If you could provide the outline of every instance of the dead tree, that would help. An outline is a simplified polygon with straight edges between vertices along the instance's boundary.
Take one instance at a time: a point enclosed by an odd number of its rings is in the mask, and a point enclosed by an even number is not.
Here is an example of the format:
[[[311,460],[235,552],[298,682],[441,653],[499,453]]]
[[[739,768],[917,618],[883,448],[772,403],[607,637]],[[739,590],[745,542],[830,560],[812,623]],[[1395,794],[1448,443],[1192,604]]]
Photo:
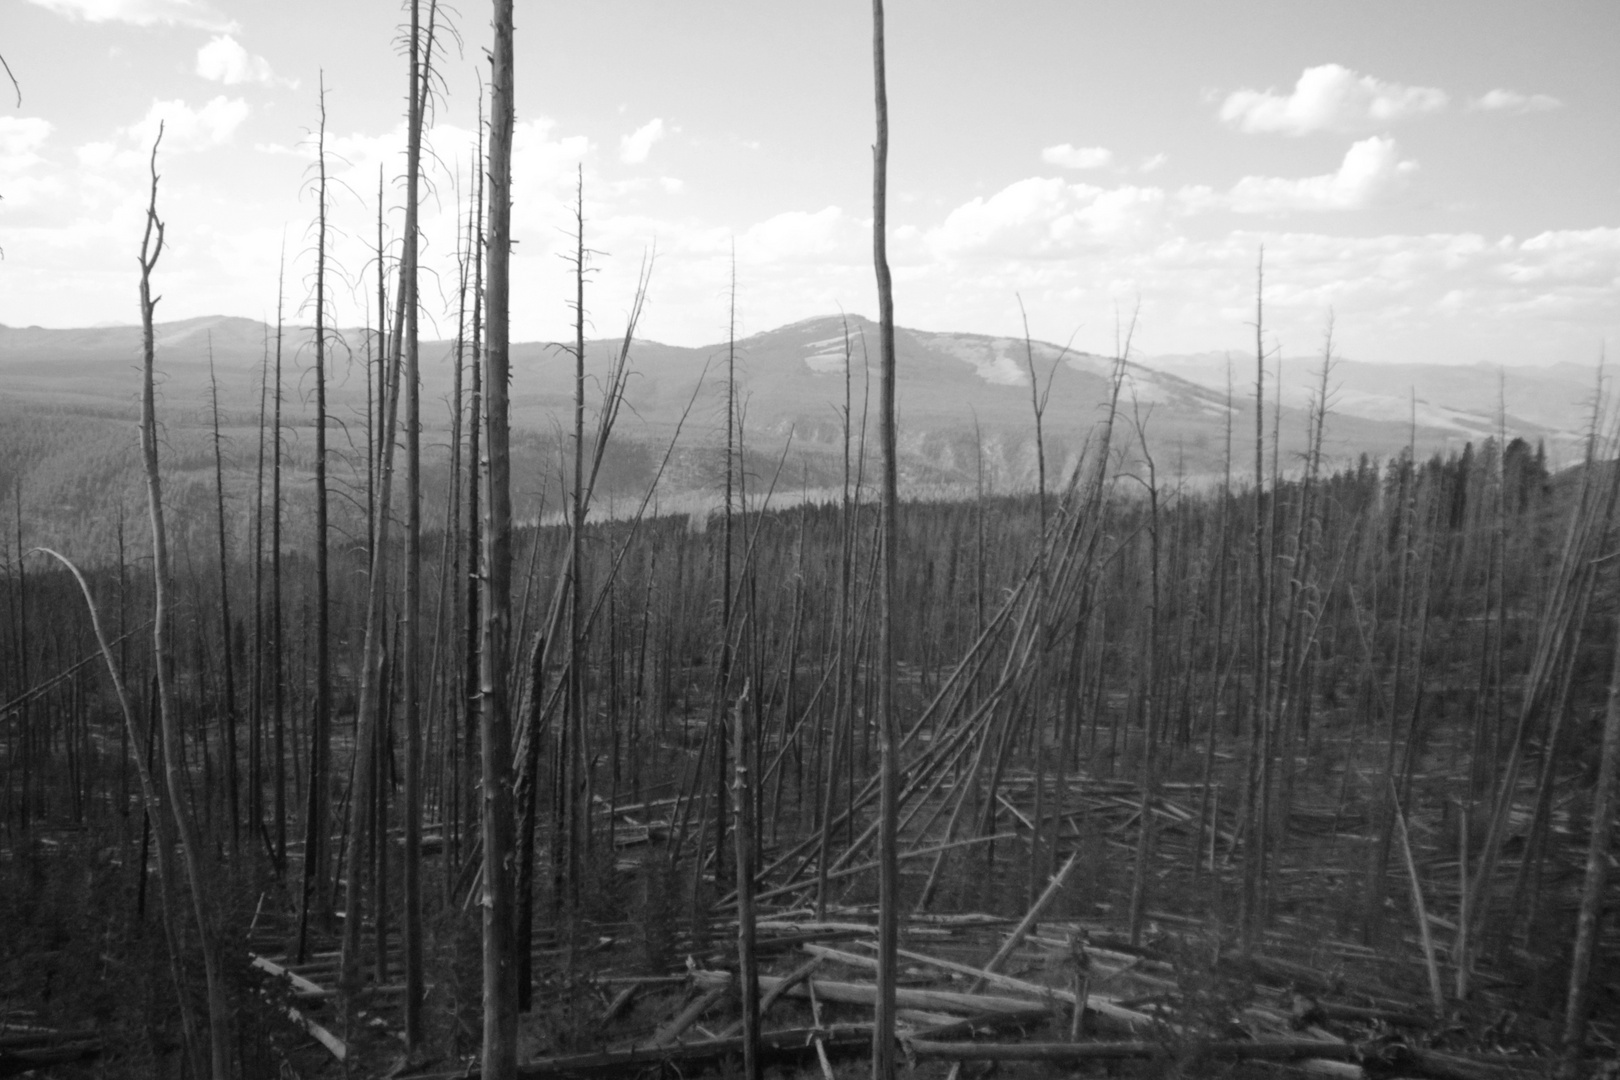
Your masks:
[[[897,572],[898,508],[895,415],[895,339],[892,283],[886,252],[886,175],[888,148],[888,116],[885,73],[883,0],[873,0],[873,48],[876,139],[873,151],[873,252],[880,316],[880,435],[882,455],[881,508],[881,579],[879,592],[878,721],[880,728],[879,926],[878,989],[874,1015],[873,1080],[892,1080],[896,1067],[895,1029],[899,887],[897,840],[900,735],[895,698],[895,667],[893,608]]]
[[[315,624],[316,678],[313,722],[310,737],[303,873],[301,885],[297,956],[304,960],[311,903],[323,911],[327,906],[324,869],[326,836],[330,833],[327,789],[330,753],[331,679],[329,617],[328,516],[326,461],[325,281],[327,226],[327,183],[325,155],[326,114],[323,71],[319,88],[320,124],[317,137],[317,224],[314,335],[316,421],[315,430],[315,551],[316,599]]]
[[[227,765],[225,775],[233,852],[240,851],[240,823],[237,740],[237,714],[234,651],[232,647],[232,624],[228,578],[229,556],[225,524],[225,509],[221,439],[219,424],[218,396],[210,332],[208,344],[216,483],[216,514],[219,561],[221,621],[223,640],[224,706],[220,715]]]
[[[481,653],[481,716],[483,872],[483,969],[484,1009],[482,1075],[488,1080],[511,1080],[516,1074],[516,966],[511,947],[514,934],[514,816],[511,719],[506,688],[511,608],[511,477],[508,402],[512,144],[514,128],[513,0],[493,0],[492,94],[488,174],[487,325],[484,396],[488,467],[485,474],[487,523],[482,558],[484,632]]]
[[[189,881],[204,961],[209,1023],[209,1075],[221,1080],[231,1075],[229,1009],[217,942],[210,883],[204,864],[202,841],[191,809],[182,756],[182,732],[175,703],[172,681],[172,646],[169,640],[169,555],[163,507],[155,407],[155,349],[153,316],[158,300],[151,293],[151,274],[162,253],[165,227],[155,211],[159,178],[155,163],[163,132],[161,123],[150,159],[151,188],[145,230],[139,256],[143,354],[141,413],[141,443],[153,540],[154,608],[153,625],[154,666],[159,702],[166,784],[183,860]]]

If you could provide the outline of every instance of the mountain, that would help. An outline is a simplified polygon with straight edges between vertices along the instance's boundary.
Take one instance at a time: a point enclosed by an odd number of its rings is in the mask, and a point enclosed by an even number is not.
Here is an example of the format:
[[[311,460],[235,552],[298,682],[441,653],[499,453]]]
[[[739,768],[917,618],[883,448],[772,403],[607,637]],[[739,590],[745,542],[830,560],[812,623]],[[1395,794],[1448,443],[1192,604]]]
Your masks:
[[[876,326],[862,317],[821,316],[725,343],[694,348],[634,341],[626,399],[599,485],[603,510],[641,497],[686,415],[658,495],[659,507],[703,511],[713,504],[723,455],[725,364],[734,357],[750,491],[776,486],[781,497],[826,497],[843,484],[846,349],[854,442],[859,447],[861,418],[876,413]],[[916,497],[960,497],[983,483],[992,491],[1031,490],[1037,473],[1030,366],[1044,398],[1043,435],[1049,488],[1061,485],[1099,435],[1111,392],[1112,359],[1020,339],[896,328],[902,487]],[[136,426],[141,331],[129,326],[68,330],[0,327],[0,493],[21,481],[26,520],[48,533],[68,532],[96,545],[110,537],[109,506],[139,507]],[[1400,453],[1413,438],[1422,454],[1494,436],[1503,422],[1509,436],[1545,441],[1553,463],[1567,459],[1585,425],[1593,373],[1576,367],[1493,369],[1339,361],[1333,369],[1325,450],[1333,464]],[[210,356],[218,383],[228,495],[244,529],[254,500],[263,363],[276,352],[275,330],[248,318],[207,317],[157,325],[160,414],[169,502],[207,516],[212,486]],[[1253,440],[1252,368],[1237,367],[1229,417],[1223,354],[1134,359],[1128,366],[1112,443],[1120,468],[1140,473],[1143,441],[1163,483],[1214,478],[1224,471],[1229,419],[1238,463]],[[515,475],[522,514],[553,506],[571,441],[574,360],[563,347],[533,341],[512,346]],[[336,475],[356,506],[363,495],[371,335],[352,329],[336,332],[327,353]],[[310,477],[313,352],[309,327],[286,327],[281,336],[284,459],[295,529]],[[454,343],[434,340],[421,346],[426,495],[431,514],[443,513]],[[1304,446],[1314,361],[1285,362],[1280,413],[1268,381],[1267,422],[1280,422],[1284,468],[1296,467]],[[593,429],[601,376],[622,343],[605,339],[587,343],[589,428]],[[869,421],[866,480],[875,476],[876,435]]]
[[[1502,422],[1510,434],[1562,443],[1577,440],[1589,421],[1596,368],[1564,362],[1546,367],[1425,364],[1381,364],[1335,357],[1329,374],[1329,400],[1332,415],[1410,424],[1413,414],[1422,427],[1451,441],[1493,437]],[[1225,390],[1227,375],[1227,353],[1202,353],[1159,356],[1148,362],[1154,367],[1209,388]],[[1283,400],[1290,405],[1305,407],[1320,384],[1320,356],[1285,359],[1282,378]],[[1251,396],[1255,370],[1252,357],[1234,356],[1232,374],[1237,396]]]

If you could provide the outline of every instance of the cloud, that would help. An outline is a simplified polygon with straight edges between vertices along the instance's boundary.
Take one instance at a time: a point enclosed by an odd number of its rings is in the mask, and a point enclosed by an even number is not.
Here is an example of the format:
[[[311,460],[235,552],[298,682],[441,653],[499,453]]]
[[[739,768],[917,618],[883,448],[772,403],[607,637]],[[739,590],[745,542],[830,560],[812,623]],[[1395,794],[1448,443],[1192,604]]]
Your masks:
[[[205,79],[231,85],[254,83],[269,85],[277,81],[267,60],[262,57],[251,54],[231,36],[227,34],[215,36],[197,51],[196,74]]]
[[[1291,94],[1243,89],[1229,94],[1219,109],[1219,119],[1245,133],[1278,133],[1297,135],[1326,130],[1357,131],[1443,110],[1449,102],[1448,94],[1437,88],[1401,85],[1357,73],[1338,64],[1327,64],[1304,69]]]
[[[34,4],[63,16],[93,23],[108,22],[122,22],[139,26],[178,25],[213,31],[235,31],[237,24],[201,0],[29,0]]]
[[[1044,162],[1066,168],[1080,170],[1108,167],[1113,161],[1112,151],[1102,147],[1075,147],[1065,143],[1044,148],[1041,153],[1041,157]]]
[[[1162,152],[1153,155],[1143,160],[1139,167],[1140,171],[1144,173],[1150,173],[1162,167],[1168,160],[1168,155]]]
[[[15,171],[36,163],[41,159],[36,152],[44,143],[52,130],[52,125],[43,118],[0,117],[0,170]]]
[[[111,141],[97,141],[80,145],[74,152],[80,165],[89,169],[99,169],[113,160],[117,153],[117,145]]]
[[[164,132],[163,149],[170,153],[200,150],[228,143],[250,111],[248,104],[240,98],[227,98],[221,94],[195,110],[181,100],[164,101],[154,100],[146,116],[123,130],[137,145],[149,149],[162,122]]]
[[[1394,187],[1417,168],[1416,162],[1400,160],[1396,143],[1392,138],[1375,136],[1352,144],[1336,173],[1298,179],[1246,176],[1234,185],[1228,200],[1231,209],[1241,213],[1275,213],[1293,210],[1313,211],[1352,210],[1366,206]]]
[[[829,206],[814,212],[788,211],[756,223],[738,237],[738,250],[746,255],[750,263],[772,263],[814,261],[836,255],[858,227],[836,206]]]
[[[646,161],[653,145],[662,138],[665,133],[662,119],[656,117],[629,135],[620,138],[620,160],[630,164],[640,164]]]
[[[933,255],[943,258],[1000,256],[1034,258],[1061,258],[1113,244],[1125,245],[1154,241],[1161,233],[1168,201],[1162,188],[1127,185],[1109,189],[1087,184],[1070,184],[1060,179],[1035,177],[1016,182],[987,198],[978,197],[953,209],[940,224],[924,233],[924,244]]]
[[[1470,110],[1520,114],[1557,109],[1565,104],[1559,99],[1550,95],[1540,94],[1525,95],[1509,89],[1493,89],[1478,98],[1471,100],[1469,106]]]

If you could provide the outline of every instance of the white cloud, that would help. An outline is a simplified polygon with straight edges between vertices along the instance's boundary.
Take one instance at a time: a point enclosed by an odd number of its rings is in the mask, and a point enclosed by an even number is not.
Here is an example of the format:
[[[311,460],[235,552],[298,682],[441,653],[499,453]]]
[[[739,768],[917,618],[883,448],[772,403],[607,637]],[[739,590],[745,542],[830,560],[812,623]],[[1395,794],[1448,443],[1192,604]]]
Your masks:
[[[630,164],[640,164],[646,161],[653,145],[662,138],[665,133],[662,119],[656,117],[620,140],[620,160]]]
[[[237,24],[201,0],[29,0],[35,4],[61,15],[93,23],[106,22],[122,22],[140,26],[179,25],[214,31],[232,31]]]
[[[1041,157],[1044,162],[1066,168],[1080,170],[1108,167],[1113,161],[1112,151],[1102,147],[1075,147],[1065,143],[1044,148],[1041,153]]]
[[[164,131],[163,150],[173,152],[199,150],[228,143],[250,111],[248,104],[240,98],[227,98],[221,94],[195,110],[181,100],[163,101],[155,99],[145,117],[123,130],[137,145],[149,150],[162,122]]]
[[[1140,171],[1144,173],[1150,173],[1155,171],[1164,165],[1168,160],[1168,155],[1162,152],[1153,155],[1143,160],[1139,167]]]
[[[203,78],[229,85],[248,83],[270,84],[276,81],[269,62],[262,57],[251,54],[231,36],[227,34],[215,36],[198,50],[196,62],[196,73]]]
[[[1356,131],[1443,110],[1449,102],[1447,94],[1438,88],[1402,85],[1359,74],[1338,64],[1327,64],[1304,69],[1291,94],[1243,89],[1229,94],[1219,109],[1220,120],[1247,133],[1279,133],[1297,135],[1326,130]]]
[[[1352,144],[1336,173],[1298,179],[1246,176],[1235,184],[1228,199],[1231,209],[1241,213],[1274,213],[1292,210],[1318,211],[1359,209],[1376,200],[1417,168],[1416,162],[1400,160],[1396,143],[1392,138],[1375,136]]]
[[[1060,179],[1035,177],[1013,183],[988,198],[978,197],[953,209],[940,224],[924,234],[925,246],[936,256],[945,258],[998,256],[1034,258],[1061,258],[1109,244],[1127,245],[1152,241],[1160,236],[1166,216],[1167,197],[1161,188],[1126,185],[1109,189],[1092,185],[1067,183]]]
[[[43,118],[0,117],[0,169],[10,173],[37,163],[40,159],[36,151],[42,146],[52,130],[52,125]]]
[[[89,169],[95,169],[103,167],[113,160],[117,152],[117,145],[111,141],[97,141],[84,144],[76,148],[75,153],[79,164]]]
[[[848,220],[838,206],[829,206],[815,212],[791,211],[781,213],[753,225],[738,237],[738,251],[752,263],[777,263],[821,260],[838,253],[856,228],[856,224]]]
[[[1543,94],[1526,95],[1512,90],[1499,88],[1491,90],[1470,102],[1469,107],[1474,110],[1520,114],[1557,109],[1563,106],[1563,102],[1555,97]]]

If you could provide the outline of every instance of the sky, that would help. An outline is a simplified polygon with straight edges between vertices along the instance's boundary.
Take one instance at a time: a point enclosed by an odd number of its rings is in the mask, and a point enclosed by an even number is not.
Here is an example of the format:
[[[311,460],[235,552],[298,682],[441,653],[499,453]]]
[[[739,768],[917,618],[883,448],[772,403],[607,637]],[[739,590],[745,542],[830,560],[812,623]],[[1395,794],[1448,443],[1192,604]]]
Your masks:
[[[899,324],[927,330],[1022,334],[1108,354],[1134,312],[1134,349],[1145,355],[1253,349],[1257,273],[1263,249],[1266,342],[1294,356],[1318,352],[1330,314],[1338,353],[1364,361],[1514,364],[1592,363],[1620,331],[1620,8],[1611,1],[1436,0],[1342,4],[1183,0],[888,0],[889,246]],[[65,327],[138,322],[137,263],[159,120],[157,207],[167,244],[153,277],[160,321],[219,314],[274,319],[282,259],[287,320],[312,319],[316,147],[324,82],[334,285],[328,319],[350,327],[373,320],[379,175],[389,244],[402,225],[406,7],[391,0],[0,0],[0,47],[22,96],[0,83],[0,323]],[[571,337],[569,268],[576,190],[583,189],[591,334],[621,335],[642,260],[653,259],[643,336],[685,346],[725,340],[734,268],[738,336],[837,311],[875,315],[871,246],[871,7],[863,2],[747,3],[736,0],[517,0],[513,339]],[[428,139],[433,158],[422,204],[426,332],[455,333],[458,233],[472,189],[481,80],[488,77],[489,4],[459,0],[436,41],[439,84]]]

